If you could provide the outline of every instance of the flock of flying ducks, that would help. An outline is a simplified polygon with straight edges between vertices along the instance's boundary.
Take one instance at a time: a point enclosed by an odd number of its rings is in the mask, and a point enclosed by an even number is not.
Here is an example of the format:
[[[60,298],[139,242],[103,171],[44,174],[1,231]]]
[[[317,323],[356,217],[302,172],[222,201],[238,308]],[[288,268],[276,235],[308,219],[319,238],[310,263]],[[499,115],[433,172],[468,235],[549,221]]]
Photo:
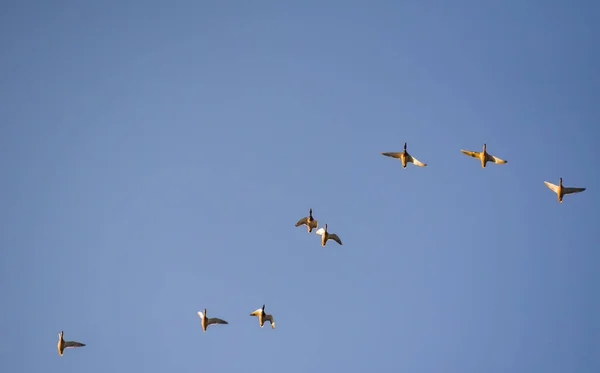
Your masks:
[[[258,317],[259,325],[262,328],[267,320],[270,324],[273,330],[275,327],[275,321],[273,315],[265,313],[265,306],[263,303],[262,307],[250,313],[250,316],[254,316]],[[206,332],[208,326],[216,324],[228,324],[228,322],[220,318],[211,318],[207,317],[207,311],[206,308],[202,311],[197,312],[201,320],[201,326],[204,332]],[[64,330],[57,334],[59,335],[58,348],[59,355],[63,357],[64,350],[68,348],[80,347],[87,346],[83,343],[74,341],[68,341],[64,340]]]
[[[338,235],[327,231],[327,224],[322,228],[318,229],[318,221],[312,216],[312,208],[309,208],[309,215],[298,220],[295,225],[297,227],[305,225],[309,233],[316,229],[316,234],[321,236],[321,243],[324,248],[328,240],[333,240],[342,246],[342,242]],[[481,152],[460,149],[462,153],[480,160],[482,168],[486,167],[487,162],[492,162],[498,164],[505,164],[508,162],[486,152],[488,151],[485,143]],[[406,169],[407,163],[412,163],[417,166],[424,167],[428,165],[421,162],[409,154],[406,149],[408,144],[404,142],[404,150],[401,152],[381,152],[382,155],[400,159],[402,163],[402,167]],[[559,203],[561,203],[565,195],[584,191],[587,188],[573,187],[564,187],[562,183],[562,176],[557,185],[544,181],[547,187],[557,194]],[[265,306],[264,303],[262,307],[250,313],[250,316],[257,316],[261,329],[267,320],[273,330],[275,327],[275,321],[272,315],[265,312]],[[209,325],[222,324],[228,324],[228,322],[219,318],[208,318],[206,312],[206,307],[203,312],[199,310],[198,314],[201,320],[201,325],[204,333]],[[85,344],[74,341],[66,341],[63,339],[64,331],[59,332],[58,350],[59,356],[63,355],[64,349],[69,348],[86,346]]]
[[[508,162],[493,155],[487,153],[487,148],[485,142],[481,152],[466,150],[461,149],[461,152],[469,156],[480,159],[482,168],[486,167],[487,162],[491,162],[499,164],[504,164]],[[423,168],[428,165],[419,161],[408,153],[406,149],[408,144],[404,142],[404,150],[401,152],[381,152],[382,155],[394,158],[399,158],[402,162],[403,168],[406,168],[407,163],[412,163]],[[576,193],[584,191],[587,188],[573,187],[564,187],[562,183],[562,176],[559,180],[559,186],[546,181],[544,181],[547,187],[557,194],[559,203],[562,203],[564,195]]]

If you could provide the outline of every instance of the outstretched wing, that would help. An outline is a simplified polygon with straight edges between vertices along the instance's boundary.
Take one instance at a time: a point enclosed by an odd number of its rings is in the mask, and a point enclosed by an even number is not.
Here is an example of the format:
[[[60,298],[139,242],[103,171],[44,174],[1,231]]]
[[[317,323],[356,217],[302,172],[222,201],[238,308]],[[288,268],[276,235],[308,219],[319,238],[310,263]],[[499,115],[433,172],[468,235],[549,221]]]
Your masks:
[[[381,152],[382,155],[394,158],[401,158],[401,156],[402,152]]]
[[[249,314],[252,316],[259,316],[262,311],[262,308],[260,308],[256,310]]]
[[[487,155],[487,161],[493,162],[498,164],[502,164],[507,163],[507,161],[499,158],[495,156],[488,154]]]
[[[475,158],[479,158],[480,156],[480,152],[478,152],[466,150],[461,149],[461,152],[467,155]]]
[[[271,326],[274,330],[275,326],[275,322],[273,316],[271,314],[267,314],[264,319],[265,321],[269,321],[271,324]]]
[[[315,233],[318,235],[323,235],[325,231],[324,228],[319,228]]]
[[[569,194],[581,192],[585,190],[586,188],[568,187],[563,187],[563,193],[565,194]]]
[[[208,318],[207,321],[207,325],[216,324],[228,324],[228,322],[224,320],[217,318]]]
[[[86,345],[84,344],[79,342],[73,341],[65,341],[64,348],[81,347]]]
[[[309,217],[305,217],[301,219],[294,225],[297,227],[302,225],[307,224],[308,218]]]
[[[544,181],[544,182],[548,188],[550,188],[554,193],[558,193],[558,186],[554,184],[550,183],[546,181]]]
[[[318,221],[314,219],[309,223],[309,227],[313,228],[313,229],[318,227]]]
[[[410,162],[411,162],[416,165],[423,167],[428,165],[426,164],[421,162],[412,156],[409,155],[408,160]]]
[[[342,241],[341,240],[337,235],[338,234],[329,234],[328,238],[335,241],[339,244],[342,245]]]

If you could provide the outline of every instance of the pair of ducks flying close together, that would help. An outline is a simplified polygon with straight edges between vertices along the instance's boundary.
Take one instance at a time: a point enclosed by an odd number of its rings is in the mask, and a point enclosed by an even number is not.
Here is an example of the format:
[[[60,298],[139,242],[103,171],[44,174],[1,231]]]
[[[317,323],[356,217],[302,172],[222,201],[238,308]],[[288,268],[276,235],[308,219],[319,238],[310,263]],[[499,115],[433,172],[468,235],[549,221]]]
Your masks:
[[[486,167],[487,162],[492,162],[500,164],[506,163],[508,162],[490,154],[486,150],[486,144],[484,144],[481,152],[466,150],[461,149],[461,152],[472,157],[480,159],[481,161],[482,168]],[[381,152],[381,154],[388,157],[397,158],[401,160],[403,168],[406,168],[407,163],[412,163],[418,166],[424,167],[428,164],[421,162],[407,152],[407,144],[405,141],[404,146],[404,150],[401,152]]]
[[[250,313],[250,316],[258,316],[259,324],[262,329],[265,321],[269,321],[273,330],[275,327],[275,322],[273,317],[271,314],[267,314],[264,310],[265,306],[264,303],[262,307]],[[208,318],[206,315],[206,307],[203,312],[199,311],[198,314],[201,319],[201,323],[203,331],[206,332],[207,326],[215,324],[228,324],[228,322],[219,318]]]
[[[586,188],[574,187],[564,187],[562,183],[562,176],[559,180],[559,186],[546,181],[544,181],[547,187],[557,194],[559,203],[563,203],[562,202],[564,195],[576,193],[586,190]],[[482,152],[476,152],[464,150],[461,150],[463,153],[479,159],[481,160],[482,167],[484,167],[488,161],[500,164],[507,163],[507,161],[494,156],[486,152],[486,145],[485,143]]]
[[[338,235],[334,233],[329,233],[327,230],[327,224],[325,224],[325,227],[318,229],[315,233],[321,236],[322,246],[325,247],[328,240],[333,240],[342,246],[342,242]],[[297,227],[302,225],[306,225],[309,233],[312,232],[313,229],[318,227],[318,221],[312,217],[312,207],[309,210],[309,216],[301,218],[295,225]]]

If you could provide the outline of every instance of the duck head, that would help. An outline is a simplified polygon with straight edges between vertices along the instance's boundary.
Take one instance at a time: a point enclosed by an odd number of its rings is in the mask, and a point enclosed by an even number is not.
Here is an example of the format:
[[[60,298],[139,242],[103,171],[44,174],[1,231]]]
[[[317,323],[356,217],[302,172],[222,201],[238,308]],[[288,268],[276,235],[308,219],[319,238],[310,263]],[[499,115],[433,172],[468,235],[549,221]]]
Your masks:
[[[559,180],[559,184],[562,188],[562,177],[560,177]]]

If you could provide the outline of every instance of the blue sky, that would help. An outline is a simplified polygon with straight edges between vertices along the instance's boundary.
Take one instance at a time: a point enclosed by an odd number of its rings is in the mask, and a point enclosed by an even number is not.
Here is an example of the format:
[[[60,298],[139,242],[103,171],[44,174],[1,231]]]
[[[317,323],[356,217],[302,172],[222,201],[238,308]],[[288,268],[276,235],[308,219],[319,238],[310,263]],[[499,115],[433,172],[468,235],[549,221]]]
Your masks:
[[[4,4],[0,17],[0,171],[3,175],[0,214],[1,371],[290,372],[598,372],[600,368],[598,187],[597,145],[599,138],[600,4],[590,1],[452,1],[306,1],[301,2],[255,1],[12,2]],[[293,225],[313,207],[314,216],[344,241],[321,247],[319,237]],[[484,169],[459,149],[480,150],[485,141],[491,154],[509,160],[507,165],[490,164]],[[381,156],[381,151],[400,151],[406,141],[410,153],[429,166],[401,168],[401,161]],[[566,185],[588,188],[559,202],[542,181],[557,183],[560,176]],[[249,313],[264,303],[277,322],[277,329],[261,328]],[[197,312],[206,307],[209,315],[230,321],[202,332]],[[57,332],[88,346],[56,354]]]

